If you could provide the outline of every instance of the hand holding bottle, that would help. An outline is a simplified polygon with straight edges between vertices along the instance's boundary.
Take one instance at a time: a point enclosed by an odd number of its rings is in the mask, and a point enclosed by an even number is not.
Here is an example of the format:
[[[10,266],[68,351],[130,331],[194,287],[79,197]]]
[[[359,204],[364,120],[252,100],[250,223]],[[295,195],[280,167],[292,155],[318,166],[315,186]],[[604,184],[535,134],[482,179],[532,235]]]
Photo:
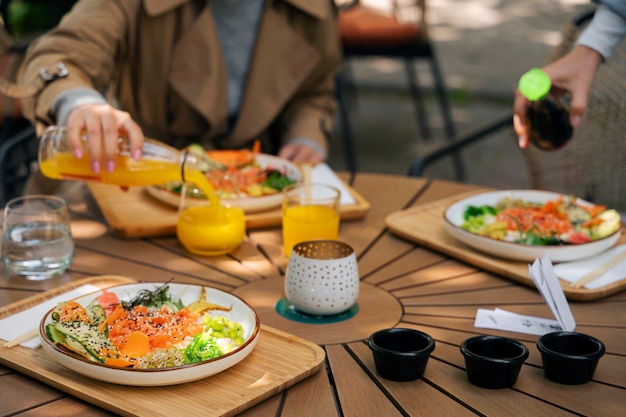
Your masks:
[[[98,160],[90,154],[77,159],[75,145],[70,142],[68,128],[61,126],[50,126],[43,134],[40,140],[38,160],[41,173],[51,179],[88,181],[119,185],[123,187],[156,185],[174,181],[188,181],[203,185],[202,189],[208,193],[213,191],[212,187],[207,181],[201,169],[207,163],[203,156],[175,149],[161,142],[148,139],[142,140],[141,157],[137,160],[132,153],[132,146],[129,140],[118,136],[115,141],[115,166],[113,170],[102,170],[94,173],[93,161]],[[90,139],[82,135],[78,139],[83,142],[81,147],[85,152],[89,152],[91,146]]]
[[[132,158],[137,161],[142,158],[142,148],[144,137],[142,130],[132,119],[128,113],[115,108],[111,105],[98,103],[79,106],[70,113],[67,123],[67,132],[70,148],[75,157],[80,158],[89,154],[91,170],[98,175],[103,168],[110,174],[116,169],[116,160],[118,153],[118,140],[120,136],[127,138]],[[86,135],[87,141],[82,137]]]
[[[588,96],[597,69],[603,58],[596,50],[583,46],[576,46],[567,54],[542,69],[549,76],[552,85],[551,94],[557,97],[567,92],[570,96],[570,106],[569,123],[574,129],[578,126],[587,107]],[[514,127],[519,139],[519,148],[525,148],[530,144],[529,127],[526,121],[526,114],[531,102],[517,88],[514,105]]]

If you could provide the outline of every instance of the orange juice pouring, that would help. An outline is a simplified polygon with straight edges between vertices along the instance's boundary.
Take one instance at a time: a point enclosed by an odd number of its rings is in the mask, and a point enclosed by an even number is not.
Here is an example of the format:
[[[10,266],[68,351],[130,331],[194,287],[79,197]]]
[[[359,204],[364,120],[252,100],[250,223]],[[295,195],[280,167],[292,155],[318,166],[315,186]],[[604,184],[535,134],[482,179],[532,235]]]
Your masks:
[[[77,158],[71,153],[65,127],[52,126],[45,131],[41,139],[39,151],[39,164],[41,172],[48,178],[98,182],[123,186],[144,186],[155,185],[174,181],[191,182],[200,188],[208,198],[207,205],[180,210],[177,226],[177,235],[182,244],[191,252],[202,255],[215,255],[231,252],[241,243],[245,235],[245,215],[239,207],[226,207],[222,205],[215,191],[203,173],[196,167],[200,165],[200,157],[194,154],[177,150],[159,142],[146,139],[144,143],[142,160],[136,161],[131,157],[127,141],[120,139],[115,171],[111,172],[102,171],[98,173],[92,172],[89,157]],[[183,206],[184,198],[181,198],[181,209]]]
[[[195,205],[187,207],[186,201],[192,197],[188,197],[185,189],[189,184],[184,185],[181,195],[181,202],[176,230],[178,239],[189,252],[199,255],[212,256],[230,253],[240,245],[245,236],[245,215],[242,209],[237,206],[236,198],[227,203],[220,201],[216,194],[212,189],[210,184],[204,175],[200,173],[201,178],[193,176],[190,180],[201,189],[209,198],[206,205]]]
[[[340,191],[333,187],[321,184],[294,184],[284,189],[282,222],[283,230],[283,248],[285,256],[290,256],[292,249],[297,243],[310,240],[325,239],[335,240],[338,238],[340,218],[339,211]]]

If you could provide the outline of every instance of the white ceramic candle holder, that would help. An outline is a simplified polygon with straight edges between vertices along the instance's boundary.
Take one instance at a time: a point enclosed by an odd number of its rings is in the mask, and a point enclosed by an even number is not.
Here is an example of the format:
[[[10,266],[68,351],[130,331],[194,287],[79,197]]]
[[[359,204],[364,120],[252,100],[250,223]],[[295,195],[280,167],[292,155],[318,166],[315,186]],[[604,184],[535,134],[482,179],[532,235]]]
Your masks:
[[[302,242],[294,246],[289,260],[285,283],[286,297],[298,311],[314,315],[331,315],[340,313],[349,309],[356,303],[359,292],[359,276],[356,258],[353,248],[346,243],[330,240],[315,240]]]

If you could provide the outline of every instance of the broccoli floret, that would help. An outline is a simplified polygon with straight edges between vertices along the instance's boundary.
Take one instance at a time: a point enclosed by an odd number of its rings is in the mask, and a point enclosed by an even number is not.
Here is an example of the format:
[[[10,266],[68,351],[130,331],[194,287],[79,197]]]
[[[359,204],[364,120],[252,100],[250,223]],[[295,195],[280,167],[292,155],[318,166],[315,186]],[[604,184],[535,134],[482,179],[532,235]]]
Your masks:
[[[262,184],[279,191],[291,184],[295,183],[295,181],[290,179],[279,171],[273,170],[269,171],[265,180]]]
[[[471,218],[486,215],[496,215],[498,210],[494,207],[486,205],[481,206],[468,206],[463,215],[464,220],[467,220]]]
[[[212,332],[202,332],[204,333],[197,334],[185,349],[184,352],[184,360],[185,364],[196,363],[223,355],[222,352],[218,346],[215,338],[212,334]]]

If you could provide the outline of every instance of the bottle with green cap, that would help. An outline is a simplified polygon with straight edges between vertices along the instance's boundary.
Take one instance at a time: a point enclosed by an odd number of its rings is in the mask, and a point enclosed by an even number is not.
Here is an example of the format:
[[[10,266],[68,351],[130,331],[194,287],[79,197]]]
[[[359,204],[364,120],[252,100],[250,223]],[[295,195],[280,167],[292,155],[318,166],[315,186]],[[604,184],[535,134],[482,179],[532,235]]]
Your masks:
[[[541,68],[533,68],[521,76],[518,86],[520,93],[528,99],[530,103],[526,113],[526,123],[530,141],[542,150],[555,150],[565,145],[570,139],[574,131],[569,120],[569,111],[559,99],[551,93],[551,79]]]

